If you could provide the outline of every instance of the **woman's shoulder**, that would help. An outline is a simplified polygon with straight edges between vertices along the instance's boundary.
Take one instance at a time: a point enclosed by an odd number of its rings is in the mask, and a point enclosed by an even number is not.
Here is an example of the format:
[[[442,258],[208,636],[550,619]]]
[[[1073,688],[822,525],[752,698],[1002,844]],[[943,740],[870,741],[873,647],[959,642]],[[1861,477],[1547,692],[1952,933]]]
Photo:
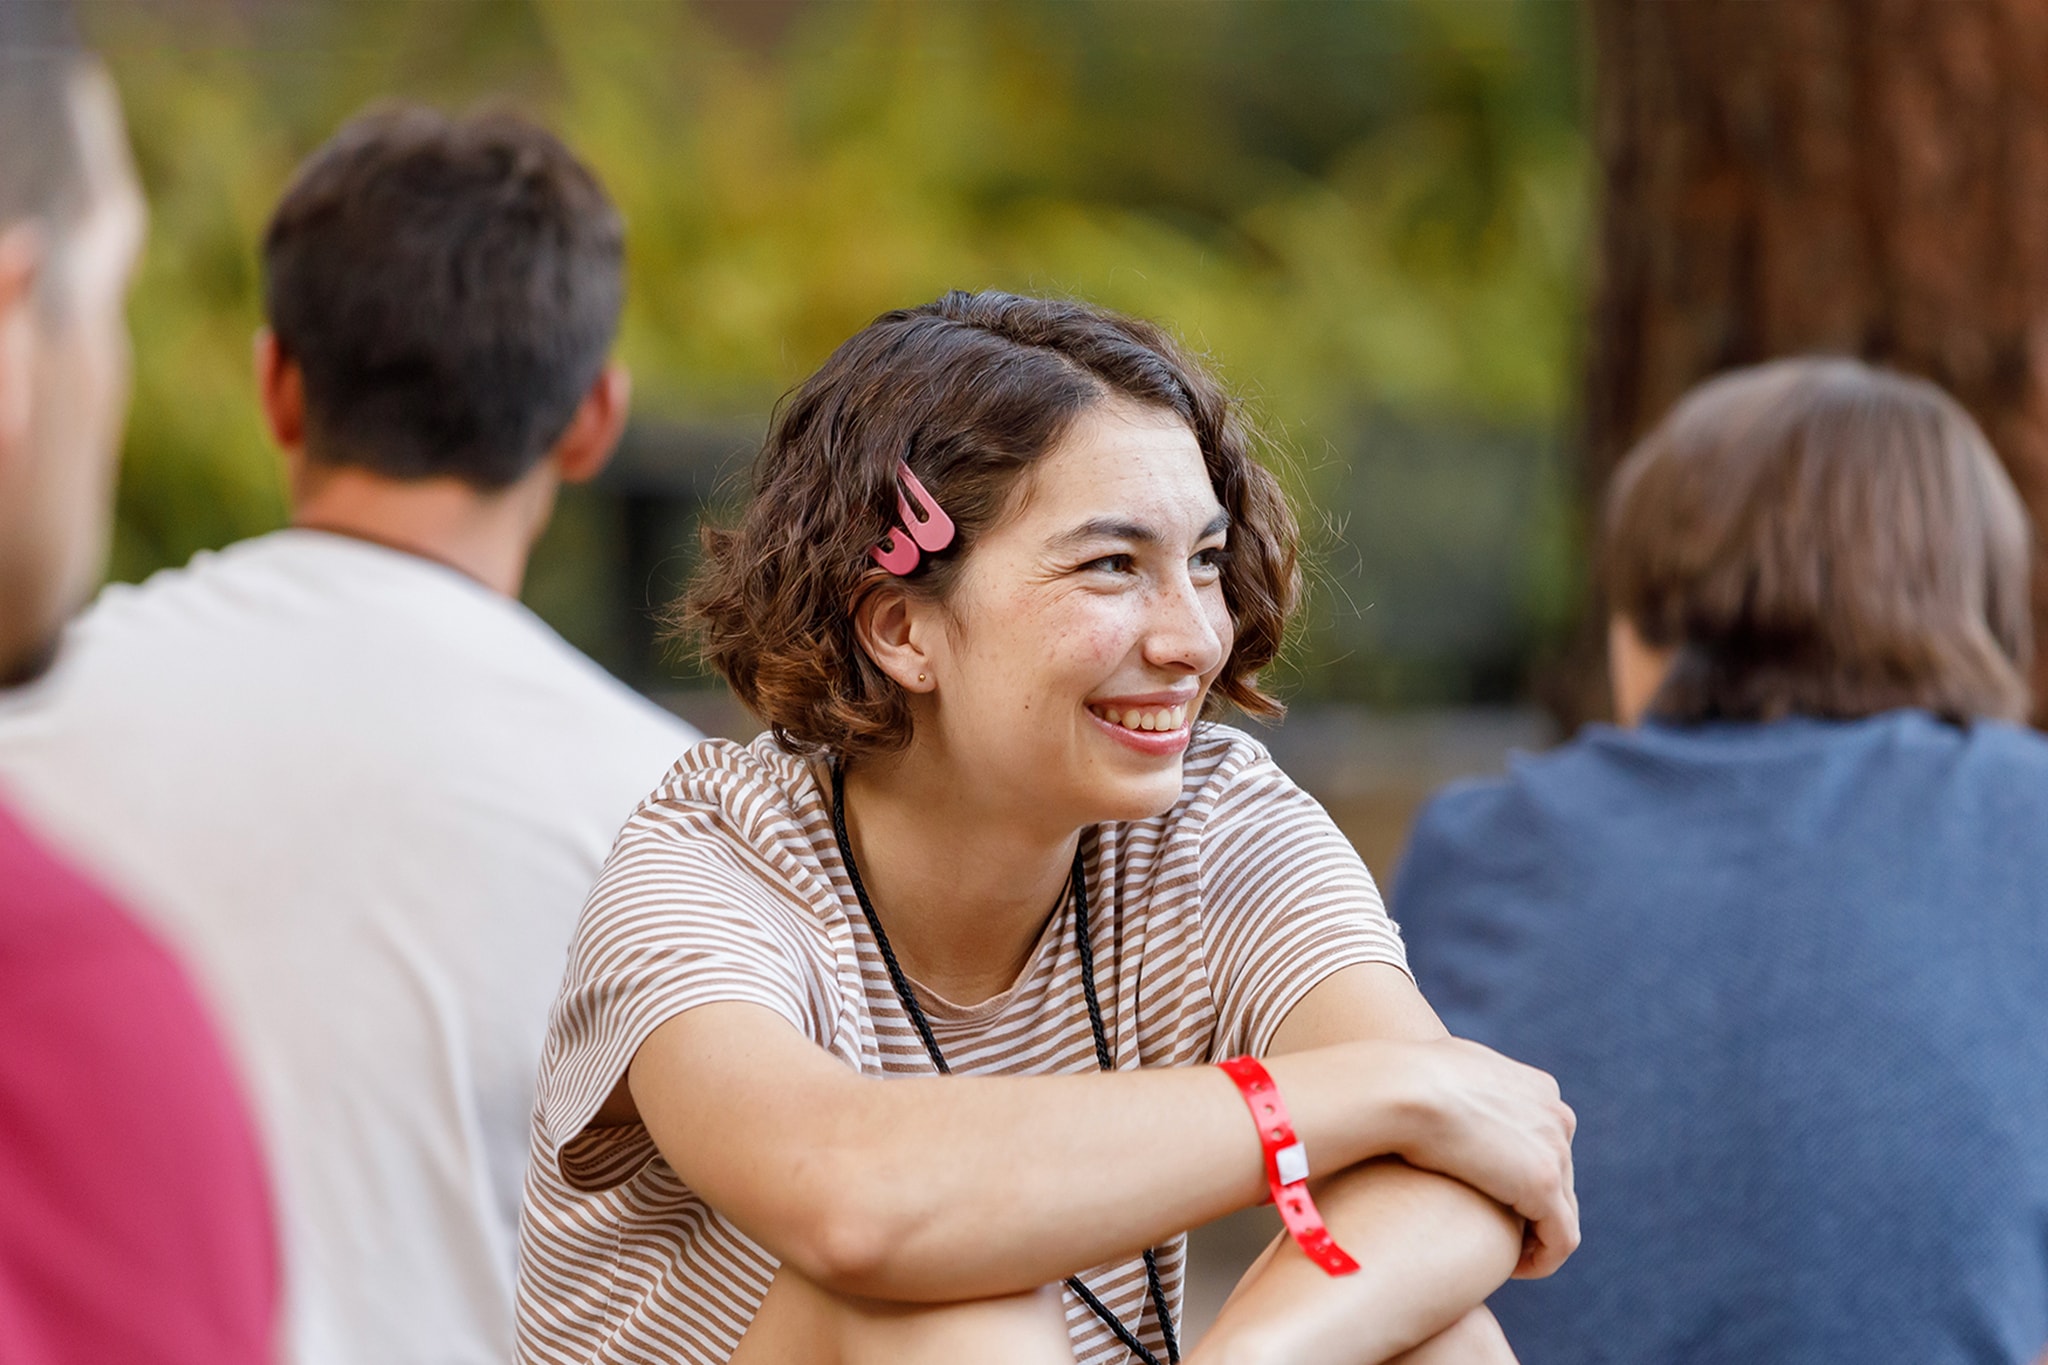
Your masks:
[[[2019,771],[2048,776],[2048,738],[2037,730],[2006,721],[1981,720],[1959,727],[1924,712],[1909,711],[1898,713],[1893,722],[1901,731],[1925,743],[1955,744],[1986,762]]]
[[[627,821],[613,852],[613,864],[648,856],[744,869],[753,877],[772,880],[807,897],[828,880],[818,849],[831,841],[829,810],[811,760],[785,749],[770,733],[753,740],[706,739],[689,747]]]
[[[1307,823],[1318,827],[1329,822],[1320,805],[1289,777],[1257,738],[1230,725],[1208,722],[1200,725],[1183,759],[1182,790],[1175,804],[1161,815],[1123,827],[1134,841],[1152,843],[1163,849],[1181,849],[1206,861],[1220,848],[1257,849],[1283,842]]]
[[[1920,710],[1902,709],[1845,721],[1798,717],[1765,723],[1647,724],[1629,729],[1596,723],[1547,752],[1510,754],[1502,774],[1453,782],[1426,802],[1414,822],[1413,845],[1454,849],[1467,858],[1490,857],[1533,840],[1548,840],[1561,848],[1582,848],[1590,830],[1640,842],[1644,825],[1663,819],[1695,829],[1704,820],[1737,818],[1741,811],[1786,808],[1805,798],[1822,799],[1844,791],[1857,792],[1859,808],[1871,808],[1880,798],[1956,800],[1974,791],[1997,792],[2002,805],[2038,811],[2048,830],[2048,738],[2022,727],[1988,720],[1961,727]]]
[[[1292,789],[1293,784],[1277,766],[1266,747],[1250,734],[1232,726],[1216,722],[1199,723],[1183,759],[1183,782],[1180,800],[1159,820],[1173,826],[1207,818],[1225,796],[1248,786],[1277,784]]]
[[[2048,838],[2048,738],[2033,729],[2002,721],[1979,721],[1959,727],[1922,713],[1899,721],[1899,747],[1915,749],[1914,776],[1923,775],[1929,784],[1953,785],[1956,798],[1984,807],[1986,816],[2011,827],[2013,837]]]
[[[770,732],[749,741],[710,737],[692,744],[682,754],[642,804],[638,813],[654,821],[681,819],[691,811],[716,812],[738,831],[800,817],[823,800],[809,760],[784,748]]]

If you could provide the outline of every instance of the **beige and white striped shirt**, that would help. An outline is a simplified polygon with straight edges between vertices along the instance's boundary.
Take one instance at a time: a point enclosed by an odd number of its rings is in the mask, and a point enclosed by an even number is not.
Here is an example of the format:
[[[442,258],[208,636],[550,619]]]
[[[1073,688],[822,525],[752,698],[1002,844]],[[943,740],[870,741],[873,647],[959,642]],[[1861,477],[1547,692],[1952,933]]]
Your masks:
[[[930,1075],[931,1065],[895,994],[837,853],[823,771],[763,737],[748,746],[716,741],[694,747],[624,828],[582,916],[544,1051],[522,1236],[518,1338],[525,1365],[608,1363],[722,1365],[737,1346],[777,1269],[774,1256],[681,1183],[642,1127],[588,1127],[642,1042],[663,1021],[700,1004],[743,1000],[773,1009],[822,1048],[866,1075]],[[1362,862],[1325,813],[1244,733],[1203,724],[1185,757],[1182,799],[1156,820],[1099,826],[1083,835],[1092,946],[1112,1055],[1117,1068],[1190,1066],[1265,1049],[1290,1010],[1319,980],[1352,963],[1406,964],[1399,937]],[[989,1001],[963,1008],[920,989],[920,1002],[954,1071],[987,1074],[1089,1073],[1097,1067],[1086,1014],[1071,912],[1055,913],[1015,985]],[[1164,1359],[1140,1259],[1084,1270],[1082,1280]],[[1128,1351],[1069,1292],[1066,1312],[1077,1361],[1100,1365],[1128,1360]],[[1161,1247],[1160,1266],[1170,1303],[1180,1302],[1186,1240]]]

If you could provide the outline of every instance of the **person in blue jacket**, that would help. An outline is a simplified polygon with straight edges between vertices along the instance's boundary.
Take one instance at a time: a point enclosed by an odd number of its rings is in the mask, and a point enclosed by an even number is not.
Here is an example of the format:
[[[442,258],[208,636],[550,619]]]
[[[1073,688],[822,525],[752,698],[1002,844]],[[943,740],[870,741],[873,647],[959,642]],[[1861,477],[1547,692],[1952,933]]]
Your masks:
[[[1550,754],[1517,758],[1505,779],[1455,786],[1425,808],[1397,876],[1394,903],[1421,986],[1451,1029],[1554,1073],[1577,1113],[1584,1249],[1550,1282],[1506,1285],[1490,1305],[1526,1365],[2035,1362],[2048,1338],[2048,742],[2029,730],[2029,526],[2018,496],[1975,423],[1934,385],[1845,360],[1796,359],[1733,373],[1699,387],[1623,463],[1607,500],[1602,572],[1611,608],[1610,669],[1620,727],[1594,726]]]

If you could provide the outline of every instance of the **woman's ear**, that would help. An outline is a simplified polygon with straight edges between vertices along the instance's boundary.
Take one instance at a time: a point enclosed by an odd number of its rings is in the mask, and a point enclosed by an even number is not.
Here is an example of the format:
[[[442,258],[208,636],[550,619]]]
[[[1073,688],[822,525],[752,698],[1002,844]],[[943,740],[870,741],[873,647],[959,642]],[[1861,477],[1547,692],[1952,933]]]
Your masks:
[[[876,665],[906,691],[926,694],[936,688],[933,662],[926,652],[931,605],[909,594],[892,575],[868,589],[855,608],[853,622],[858,643]]]

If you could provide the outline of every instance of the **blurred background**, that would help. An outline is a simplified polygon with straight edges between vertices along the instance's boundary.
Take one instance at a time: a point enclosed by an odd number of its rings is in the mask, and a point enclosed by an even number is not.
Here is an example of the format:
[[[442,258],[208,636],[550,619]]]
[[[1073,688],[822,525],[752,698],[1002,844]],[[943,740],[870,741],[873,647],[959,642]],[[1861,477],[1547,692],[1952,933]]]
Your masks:
[[[610,669],[715,733],[750,734],[751,722],[692,663],[658,641],[652,616],[691,572],[699,520],[731,505],[777,398],[874,314],[964,286],[1076,295],[1168,323],[1244,395],[1305,518],[1315,556],[1311,603],[1277,680],[1294,710],[1268,737],[1280,761],[1327,804],[1384,880],[1424,794],[1602,714],[1599,602],[1586,565],[1600,488],[1622,453],[1690,383],[1729,366],[1811,349],[1856,354],[1936,378],[1982,419],[2038,518],[2048,503],[2048,34],[2048,4],[2015,0],[1161,0],[89,0],[80,8],[120,82],[155,220],[132,310],[138,370],[111,573],[128,580],[283,521],[281,474],[258,425],[247,369],[259,309],[254,244],[292,166],[355,110],[381,97],[512,104],[548,120],[598,169],[628,218],[630,290],[621,349],[637,375],[637,416],[612,471],[566,497],[526,586],[533,610]],[[1264,1228],[1254,1219],[1203,1241],[1189,1310],[1199,1326]]]
[[[455,106],[505,100],[542,115],[596,166],[628,216],[632,285],[622,348],[638,379],[638,418],[615,475],[568,506],[531,579],[530,603],[575,643],[639,686],[689,683],[691,667],[653,647],[646,615],[688,573],[694,516],[727,496],[777,397],[874,314],[964,286],[1073,294],[1167,322],[1214,360],[1253,407],[1311,523],[1324,576],[1287,684],[1299,698],[1406,706],[1509,702],[1525,694],[1530,664],[1571,609],[1572,559],[1559,440],[1575,370],[1588,200],[1575,7],[1486,0],[943,3],[606,0],[368,0],[208,5],[101,4],[96,29],[124,90],[156,221],[134,311],[140,366],[113,573],[128,579],[280,522],[279,477],[248,400],[247,343],[259,319],[253,244],[292,165],[367,101],[399,95]]]
[[[534,561],[525,600],[570,641],[711,732],[750,734],[749,718],[654,630],[653,615],[691,572],[698,519],[731,505],[776,399],[875,314],[959,287],[1073,294],[1165,322],[1212,359],[1250,407],[1308,526],[1314,593],[1281,681],[1295,716],[1270,738],[1385,875],[1419,799],[1445,777],[1496,767],[1508,745],[1546,739],[1530,684],[1576,609],[1578,556],[1566,445],[1576,374],[1590,198],[1576,7],[1505,0],[895,3],[884,0],[328,0],[157,4],[102,1],[82,7],[120,82],[154,219],[132,310],[137,364],[111,573],[130,580],[284,521],[280,468],[260,428],[247,371],[261,304],[254,246],[292,167],[364,103],[397,95],[455,107],[505,101],[546,118],[600,172],[628,219],[630,289],[621,348],[636,377],[636,417],[614,467],[596,486],[570,490]],[[1199,1247],[1189,1313],[1196,1331],[1271,1229],[1262,1211],[1211,1232]]]
[[[1461,741],[1442,709],[1482,707],[1480,749],[1543,727],[1517,708],[1577,605],[1576,542],[1565,445],[1576,375],[1590,197],[1576,6],[1491,0],[911,3],[859,0],[294,0],[264,4],[101,0],[85,13],[121,84],[155,218],[133,309],[138,362],[112,574],[128,580],[283,521],[281,478],[251,401],[247,358],[260,307],[253,246],[292,166],[364,103],[397,95],[457,107],[502,100],[545,117],[598,169],[628,218],[631,285],[621,350],[637,376],[636,417],[615,468],[596,487],[572,491],[537,556],[525,597],[538,614],[617,674],[721,731],[746,727],[685,656],[657,642],[651,616],[691,571],[697,518],[730,503],[777,398],[874,314],[964,286],[1076,295],[1163,321],[1212,359],[1250,406],[1308,523],[1316,569],[1312,604],[1281,681],[1302,715],[1323,708],[1352,744],[1422,752]],[[1386,795],[1331,769],[1321,785],[1377,809]],[[1401,829],[1372,829],[1376,865],[1390,859]],[[1390,710],[1405,721],[1381,736],[1370,720]]]

